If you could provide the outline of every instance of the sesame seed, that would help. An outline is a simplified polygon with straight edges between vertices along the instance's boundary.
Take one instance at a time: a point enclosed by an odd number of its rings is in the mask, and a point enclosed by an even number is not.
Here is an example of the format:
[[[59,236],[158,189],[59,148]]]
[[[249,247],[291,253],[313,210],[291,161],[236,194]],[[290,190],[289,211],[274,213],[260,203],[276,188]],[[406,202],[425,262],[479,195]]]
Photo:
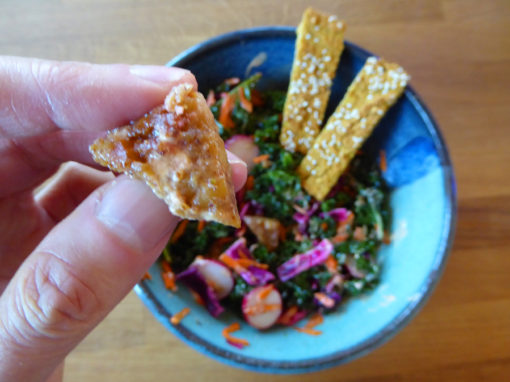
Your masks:
[[[319,42],[319,38],[317,37],[315,37],[313,41],[315,42],[313,43],[318,43]]]
[[[377,112],[377,114],[382,116],[384,113],[382,109],[378,109]]]
[[[325,47],[322,51],[322,54],[326,54],[327,53],[327,49]]]
[[[353,136],[352,139],[354,143],[358,143],[362,142],[363,139],[362,138]]]
[[[351,103],[347,103],[346,106],[347,110],[348,109],[352,108],[352,104]]]
[[[342,22],[338,22],[337,25],[338,28],[341,29],[343,28],[343,23]]]
[[[372,100],[373,98],[373,94],[369,93],[367,96],[367,100]]]
[[[329,56],[325,56],[324,59],[325,62],[327,62],[331,61],[331,57]]]
[[[328,17],[328,21],[331,22],[333,22],[337,20],[337,17],[335,15],[331,15]]]
[[[315,26],[314,29],[315,31],[319,31],[319,26]]]

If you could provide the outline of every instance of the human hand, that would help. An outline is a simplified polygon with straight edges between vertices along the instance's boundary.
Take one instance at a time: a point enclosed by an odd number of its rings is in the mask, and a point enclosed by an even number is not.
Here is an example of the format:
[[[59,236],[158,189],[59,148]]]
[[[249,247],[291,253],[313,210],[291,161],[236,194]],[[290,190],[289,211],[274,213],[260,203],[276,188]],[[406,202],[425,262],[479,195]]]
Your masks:
[[[0,380],[5,382],[16,381],[43,381],[49,378],[65,357],[109,312],[130,290],[159,255],[178,221],[144,183],[122,176],[113,180],[112,174],[77,165],[69,165],[41,189],[36,187],[55,172],[60,164],[70,160],[93,165],[88,145],[104,131],[137,118],[162,102],[165,96],[174,85],[185,82],[196,84],[194,77],[183,69],[150,66],[104,65],[53,62],[40,60],[5,57],[0,59],[0,171],[3,177],[0,188]],[[234,157],[229,156],[235,186],[240,187],[246,179],[246,165]]]

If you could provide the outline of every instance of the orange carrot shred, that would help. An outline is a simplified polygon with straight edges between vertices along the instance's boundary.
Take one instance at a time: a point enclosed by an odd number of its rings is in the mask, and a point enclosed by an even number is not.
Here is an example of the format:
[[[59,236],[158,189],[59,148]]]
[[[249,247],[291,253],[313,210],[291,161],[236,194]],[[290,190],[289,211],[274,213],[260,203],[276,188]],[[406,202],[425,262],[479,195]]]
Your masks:
[[[204,228],[206,224],[206,221],[202,220],[200,221],[199,222],[197,226],[197,232],[201,233]]]
[[[312,328],[323,323],[324,319],[322,315],[319,313],[317,313],[313,315],[305,325],[304,327],[308,328]]]
[[[279,304],[259,304],[257,305],[251,306],[249,307],[245,307],[242,312],[248,315],[255,315],[264,313],[270,311],[279,309],[282,306]]]
[[[171,243],[175,243],[183,234],[184,233],[188,223],[188,220],[182,220],[177,227],[174,232],[171,239]]]
[[[239,274],[247,270],[239,264],[237,260],[232,258],[224,253],[219,256],[219,260],[226,264],[229,267]]]
[[[246,258],[238,258],[240,259],[235,259],[236,262],[243,267],[255,266],[255,267],[263,269],[268,269],[269,266],[267,264],[263,264],[256,261],[252,259]]]
[[[266,299],[273,290],[274,289],[272,285],[270,284],[268,285],[260,291],[257,297],[258,299],[262,301]]]
[[[212,90],[210,90],[207,96],[206,102],[209,107],[213,105],[216,101],[214,91]]]
[[[310,328],[304,327],[294,327],[294,329],[300,332],[315,336],[321,335],[322,333],[322,331]]]
[[[386,153],[384,150],[380,150],[380,168],[382,172],[386,172],[387,170],[387,162]]]
[[[390,244],[391,242],[391,236],[389,232],[387,231],[384,232],[383,240],[382,240],[384,244]]]
[[[338,272],[338,263],[334,256],[330,255],[327,259],[325,263],[326,268],[327,268],[330,273],[334,273]]]
[[[322,230],[326,230],[328,227],[327,223],[325,222],[321,223],[321,226],[320,226]]]
[[[356,227],[353,234],[353,238],[358,241],[362,241],[366,239],[366,231],[365,227],[363,227],[357,226],[359,227]]]
[[[190,308],[188,307],[186,307],[182,309],[182,310],[175,314],[170,318],[170,322],[174,325],[178,325],[190,312]]]
[[[172,272],[172,270],[170,264],[166,261],[162,261],[162,268],[164,272]]]
[[[269,154],[263,154],[265,155],[260,155],[252,159],[253,163],[257,164],[265,161],[269,159]]]
[[[348,234],[346,233],[342,233],[338,234],[332,238],[331,239],[332,242],[336,244],[344,242],[348,239]]]
[[[151,280],[152,278],[151,274],[149,272],[145,272],[145,273],[142,278],[141,280]]]
[[[226,338],[227,342],[229,342],[242,346],[247,346],[250,344],[247,340],[234,337],[231,336],[231,333],[239,330],[240,326],[238,322],[233,323],[222,330],[222,336]]]
[[[193,297],[193,298],[197,304],[204,306],[205,304],[204,300],[202,298],[198,293],[191,289],[189,289]]]
[[[254,183],[254,176],[250,175],[247,178],[245,186],[247,190],[249,190],[253,189]]]
[[[293,208],[298,212],[301,214],[306,215],[307,213],[307,211],[303,208],[295,204],[293,204]]]
[[[282,314],[278,320],[278,323],[284,324],[284,325],[289,323],[291,318],[298,312],[298,307],[294,305],[289,308]]]
[[[239,99],[241,107],[249,113],[252,113],[253,111],[253,106],[251,102],[246,98],[244,88],[240,87],[239,88],[238,92],[239,94]]]
[[[219,122],[226,128],[233,128],[235,125],[231,117],[231,113],[235,105],[234,97],[227,93],[222,93],[223,101],[220,108]]]
[[[177,291],[177,286],[175,282],[175,275],[173,272],[169,271],[170,272],[162,272],[162,276],[164,283],[165,287],[170,290],[174,292]]]

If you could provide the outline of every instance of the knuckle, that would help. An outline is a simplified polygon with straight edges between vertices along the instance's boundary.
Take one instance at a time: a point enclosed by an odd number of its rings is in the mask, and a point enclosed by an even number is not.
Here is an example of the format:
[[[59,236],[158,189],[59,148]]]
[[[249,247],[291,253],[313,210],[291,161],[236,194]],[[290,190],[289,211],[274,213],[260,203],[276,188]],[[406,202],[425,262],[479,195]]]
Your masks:
[[[93,289],[77,276],[67,263],[51,252],[38,253],[38,260],[26,275],[18,297],[20,301],[17,305],[19,313],[35,335],[54,338],[72,333],[79,332],[86,327],[100,309],[100,301]]]

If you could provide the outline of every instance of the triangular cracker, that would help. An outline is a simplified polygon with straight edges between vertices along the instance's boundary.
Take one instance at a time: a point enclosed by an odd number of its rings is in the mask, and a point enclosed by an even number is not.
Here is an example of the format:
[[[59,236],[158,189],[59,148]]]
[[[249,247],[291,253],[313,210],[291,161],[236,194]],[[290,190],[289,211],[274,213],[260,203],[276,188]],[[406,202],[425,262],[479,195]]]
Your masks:
[[[213,221],[236,227],[240,226],[230,168],[223,142],[219,135],[214,118],[203,96],[186,83],[173,88],[166,98],[163,106],[157,107],[143,117],[129,125],[110,130],[106,137],[96,140],[90,147],[94,160],[116,172],[124,172],[135,178],[145,181],[152,189],[156,195],[167,203],[172,213],[183,218]]]

